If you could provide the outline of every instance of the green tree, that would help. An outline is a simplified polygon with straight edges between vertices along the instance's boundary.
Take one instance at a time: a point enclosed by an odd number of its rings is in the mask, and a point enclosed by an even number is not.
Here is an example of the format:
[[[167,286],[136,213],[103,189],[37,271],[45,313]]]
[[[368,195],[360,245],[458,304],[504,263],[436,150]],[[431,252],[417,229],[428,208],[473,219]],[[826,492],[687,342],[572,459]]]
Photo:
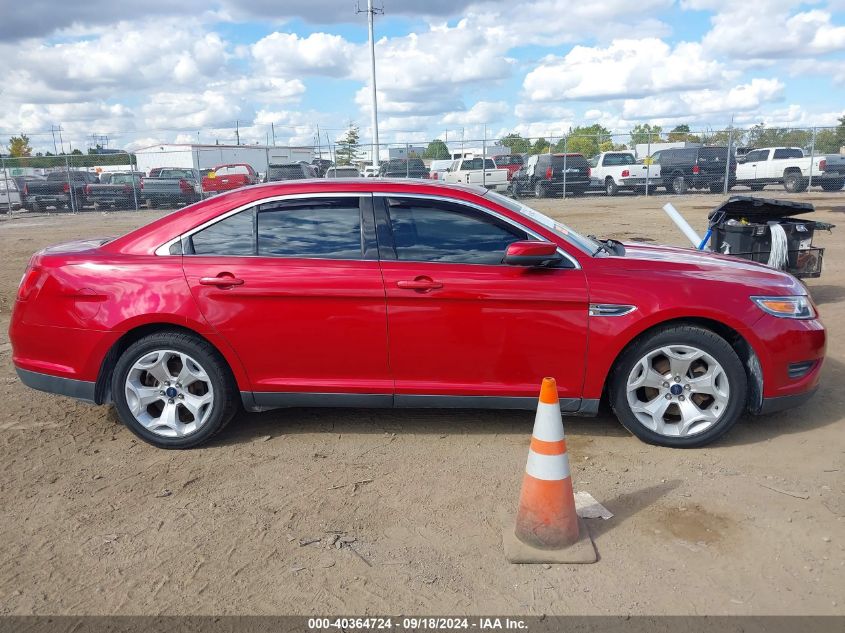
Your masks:
[[[30,140],[28,136],[22,133],[20,136],[10,138],[9,145],[9,156],[17,158],[32,156],[32,149],[30,145]]]
[[[339,165],[350,165],[357,156],[359,145],[359,128],[350,122],[349,128],[344,136],[338,143],[335,153],[336,163]]]
[[[529,150],[531,154],[539,154],[548,152],[550,148],[550,143],[544,138],[537,138],[531,146]]]
[[[499,143],[504,146],[508,147],[512,153],[517,154],[529,153],[531,146],[530,142],[519,134],[514,132],[507,135],[500,139]]]
[[[644,143],[653,143],[662,142],[661,134],[662,132],[662,127],[658,125],[646,124],[635,125],[631,133],[631,145],[633,146]]]
[[[423,155],[423,158],[435,160],[445,160],[451,157],[448,147],[444,141],[440,139],[433,139],[428,145]]]
[[[570,130],[566,138],[557,142],[554,147],[554,152],[562,152],[579,153],[587,157],[591,157],[602,151],[608,151],[614,148],[610,131],[599,124],[595,124],[588,126],[578,126]]]
[[[73,155],[78,156],[82,156],[83,154],[81,150],[77,148],[75,149],[73,149],[70,154]]]

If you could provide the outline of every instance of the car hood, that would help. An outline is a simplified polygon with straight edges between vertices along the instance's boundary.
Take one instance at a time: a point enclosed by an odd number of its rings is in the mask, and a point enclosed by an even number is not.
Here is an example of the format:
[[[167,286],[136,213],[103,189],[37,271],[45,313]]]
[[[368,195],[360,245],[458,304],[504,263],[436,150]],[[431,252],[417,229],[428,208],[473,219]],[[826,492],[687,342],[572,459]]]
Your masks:
[[[607,258],[618,260],[617,265],[628,270],[645,270],[676,274],[682,276],[739,283],[778,295],[800,295],[808,294],[806,287],[797,279],[789,274],[755,262],[727,255],[693,249],[667,246],[647,245],[640,243],[624,243],[626,252],[624,257],[613,257]]]

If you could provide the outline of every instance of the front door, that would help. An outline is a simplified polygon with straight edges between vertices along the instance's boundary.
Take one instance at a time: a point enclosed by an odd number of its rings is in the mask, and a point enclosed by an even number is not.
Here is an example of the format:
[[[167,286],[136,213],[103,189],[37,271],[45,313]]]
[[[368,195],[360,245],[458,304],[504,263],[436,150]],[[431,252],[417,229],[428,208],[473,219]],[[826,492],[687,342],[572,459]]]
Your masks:
[[[265,203],[243,210],[199,231],[183,241],[183,266],[191,292],[206,320],[231,344],[245,367],[259,406],[355,404],[354,398],[332,398],[332,394],[377,394],[362,404],[391,404],[393,387],[387,361],[387,329],[385,295],[374,242],[368,249],[364,226],[372,223],[371,197],[356,194],[306,197]],[[313,401],[303,398],[304,394],[321,394]]]
[[[466,204],[423,197],[375,196],[374,202],[379,230],[379,248],[387,298],[390,360],[398,405],[524,406],[529,398],[535,399],[543,376],[556,377],[563,407],[577,408],[583,384],[587,338],[588,293],[583,271],[568,262],[569,267],[531,268],[502,264],[508,243],[532,237],[524,230],[490,213]]]

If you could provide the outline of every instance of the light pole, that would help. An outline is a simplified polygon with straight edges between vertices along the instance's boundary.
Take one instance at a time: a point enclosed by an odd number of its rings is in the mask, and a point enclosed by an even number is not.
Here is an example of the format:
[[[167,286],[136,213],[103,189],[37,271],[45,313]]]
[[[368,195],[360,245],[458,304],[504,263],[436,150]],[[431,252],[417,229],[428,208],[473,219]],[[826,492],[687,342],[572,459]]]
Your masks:
[[[379,137],[378,130],[377,97],[376,72],[374,40],[374,29],[373,22],[375,13],[383,13],[383,8],[373,8],[373,0],[367,0],[368,37],[369,41],[371,68],[372,129],[373,137],[372,164],[374,168],[378,168],[379,164]],[[359,8],[358,13],[363,11]]]

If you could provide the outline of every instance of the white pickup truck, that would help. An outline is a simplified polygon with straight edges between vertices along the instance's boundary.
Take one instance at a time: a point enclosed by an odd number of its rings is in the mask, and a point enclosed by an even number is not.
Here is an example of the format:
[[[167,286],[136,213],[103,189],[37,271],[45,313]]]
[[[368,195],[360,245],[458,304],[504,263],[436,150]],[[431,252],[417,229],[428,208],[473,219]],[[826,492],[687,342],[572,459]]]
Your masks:
[[[824,156],[805,156],[802,148],[792,147],[772,147],[751,150],[743,157],[739,157],[736,173],[736,184],[748,186],[754,191],[760,191],[768,184],[782,184],[787,192],[801,192],[807,189],[811,172],[814,183],[826,190],[841,189],[843,182],[840,175],[825,174],[826,161]]]
[[[623,190],[645,191],[647,183],[650,190],[660,184],[660,173],[651,166],[637,162],[634,152],[618,151],[604,152],[592,158],[590,162],[591,172],[591,182],[595,188],[604,189],[607,195],[612,196]]]
[[[449,168],[442,175],[442,180],[447,183],[474,184],[498,191],[506,191],[509,185],[507,169],[498,169],[492,159],[488,158],[475,157],[455,160]]]

